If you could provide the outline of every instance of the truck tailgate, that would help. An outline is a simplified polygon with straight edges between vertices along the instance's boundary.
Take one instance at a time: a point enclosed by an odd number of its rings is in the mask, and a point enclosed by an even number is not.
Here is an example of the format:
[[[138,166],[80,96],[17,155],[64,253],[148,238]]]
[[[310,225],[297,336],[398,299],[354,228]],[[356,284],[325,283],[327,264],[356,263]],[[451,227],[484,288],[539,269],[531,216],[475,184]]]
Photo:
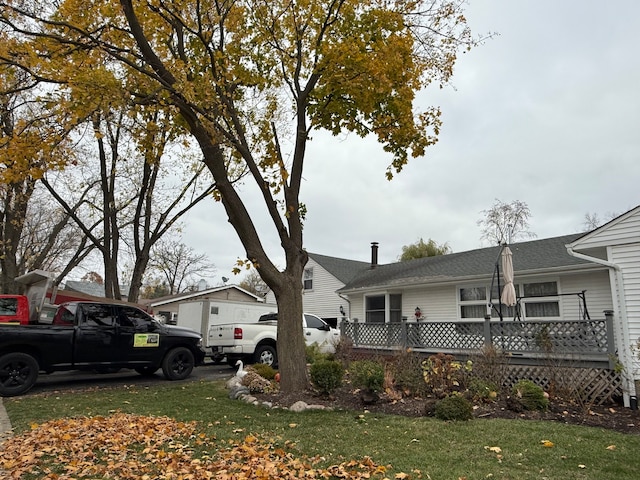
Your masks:
[[[208,334],[208,346],[217,346],[221,347],[228,346],[232,346],[236,344],[234,333],[236,328],[242,328],[235,324],[221,324],[217,325],[211,325]]]

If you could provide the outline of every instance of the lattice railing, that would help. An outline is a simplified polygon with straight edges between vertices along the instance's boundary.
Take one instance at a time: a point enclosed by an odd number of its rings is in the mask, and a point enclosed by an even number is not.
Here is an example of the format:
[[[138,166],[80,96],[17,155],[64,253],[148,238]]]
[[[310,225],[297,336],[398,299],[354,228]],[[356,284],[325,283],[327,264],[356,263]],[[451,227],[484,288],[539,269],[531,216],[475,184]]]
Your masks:
[[[476,352],[486,346],[492,346],[508,354],[526,357],[564,356],[573,358],[582,357],[604,361],[615,352],[613,337],[613,317],[609,314],[604,320],[578,320],[502,321],[498,320],[442,322],[438,321],[421,322],[379,323],[343,322],[341,326],[342,334],[350,339],[356,348],[389,349],[408,349],[464,353]]]
[[[510,388],[522,379],[528,379],[540,386],[546,391],[556,395],[567,397],[584,403],[605,404],[610,403],[623,395],[623,383],[620,374],[613,370],[593,368],[567,368],[547,366],[508,365],[507,370],[507,377],[503,386]]]

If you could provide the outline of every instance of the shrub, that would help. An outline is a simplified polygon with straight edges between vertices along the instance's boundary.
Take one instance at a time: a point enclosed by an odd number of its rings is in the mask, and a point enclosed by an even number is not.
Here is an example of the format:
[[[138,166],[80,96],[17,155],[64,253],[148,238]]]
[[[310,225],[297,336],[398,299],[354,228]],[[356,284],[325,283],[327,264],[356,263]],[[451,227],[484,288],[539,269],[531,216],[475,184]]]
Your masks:
[[[525,410],[547,410],[549,402],[544,393],[543,389],[531,381],[529,380],[520,380],[512,387],[512,396]]]
[[[330,354],[321,352],[319,345],[315,343],[305,346],[305,355],[307,364],[312,364],[322,360],[333,360],[333,354]]]
[[[384,383],[385,375],[385,371],[384,367],[381,363],[370,360],[353,361],[350,366],[350,377],[353,385],[358,388],[362,388],[372,392],[378,392],[382,390]]]
[[[311,382],[322,392],[328,395],[341,386],[344,374],[344,370],[341,362],[332,360],[319,360],[311,364],[310,371]]]
[[[465,381],[472,369],[472,362],[469,360],[463,364],[455,360],[453,356],[447,354],[439,353],[430,357],[422,363],[423,376],[424,381],[433,393],[440,395],[444,397],[454,391],[463,390]]]
[[[472,394],[474,399],[487,402],[488,401],[495,401],[497,397],[499,388],[496,385],[489,381],[478,378],[475,378],[470,381],[469,388],[470,393]]]
[[[252,369],[261,376],[266,379],[271,381],[275,378],[276,370],[271,366],[266,364],[259,363],[252,365]]]
[[[464,397],[457,394],[453,394],[444,398],[437,403],[435,407],[435,414],[436,418],[447,421],[466,421],[473,418],[473,408],[471,403]]]
[[[509,357],[502,351],[493,346],[485,346],[478,355],[473,356],[473,376],[484,380],[499,387],[504,385],[509,376]]]
[[[343,365],[347,366],[354,355],[353,342],[350,338],[345,336],[341,336],[339,340],[334,345],[335,349],[334,358],[341,361]]]
[[[270,381],[263,377],[255,371],[247,371],[247,374],[241,379],[241,384],[249,388],[250,393],[263,393],[271,391],[273,388],[272,384]]]
[[[422,395],[426,393],[427,387],[423,377],[421,365],[422,360],[419,355],[409,351],[405,351],[397,356],[392,363],[390,367],[391,374],[393,379],[395,388],[399,390],[405,395]]]

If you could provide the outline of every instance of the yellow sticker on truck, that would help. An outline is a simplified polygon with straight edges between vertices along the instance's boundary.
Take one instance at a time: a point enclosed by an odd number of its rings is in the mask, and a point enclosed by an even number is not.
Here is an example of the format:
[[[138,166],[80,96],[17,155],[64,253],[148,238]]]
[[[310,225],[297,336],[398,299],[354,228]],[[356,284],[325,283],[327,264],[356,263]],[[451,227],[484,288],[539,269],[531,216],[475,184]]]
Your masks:
[[[159,347],[159,334],[134,334],[134,347]]]

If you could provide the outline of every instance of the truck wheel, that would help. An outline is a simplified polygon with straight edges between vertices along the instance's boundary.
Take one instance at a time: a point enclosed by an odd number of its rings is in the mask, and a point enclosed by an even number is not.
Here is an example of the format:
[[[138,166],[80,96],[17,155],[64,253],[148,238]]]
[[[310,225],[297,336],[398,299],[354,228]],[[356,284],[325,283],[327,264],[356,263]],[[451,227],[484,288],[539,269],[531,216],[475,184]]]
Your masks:
[[[194,354],[187,347],[179,347],[173,349],[167,353],[162,363],[162,369],[165,377],[169,380],[181,380],[187,378],[191,373],[195,364]]]
[[[150,377],[148,376],[153,376],[158,369],[158,367],[147,366],[145,367],[139,367],[135,368],[135,371],[140,374],[140,375]]]
[[[35,358],[28,354],[19,352],[12,352],[4,355],[0,357],[0,396],[7,397],[20,395],[27,392],[36,382],[39,371],[39,366]]]
[[[277,353],[275,348],[269,345],[262,345],[257,347],[254,354],[254,363],[262,363],[271,366],[275,368],[277,365]]]

